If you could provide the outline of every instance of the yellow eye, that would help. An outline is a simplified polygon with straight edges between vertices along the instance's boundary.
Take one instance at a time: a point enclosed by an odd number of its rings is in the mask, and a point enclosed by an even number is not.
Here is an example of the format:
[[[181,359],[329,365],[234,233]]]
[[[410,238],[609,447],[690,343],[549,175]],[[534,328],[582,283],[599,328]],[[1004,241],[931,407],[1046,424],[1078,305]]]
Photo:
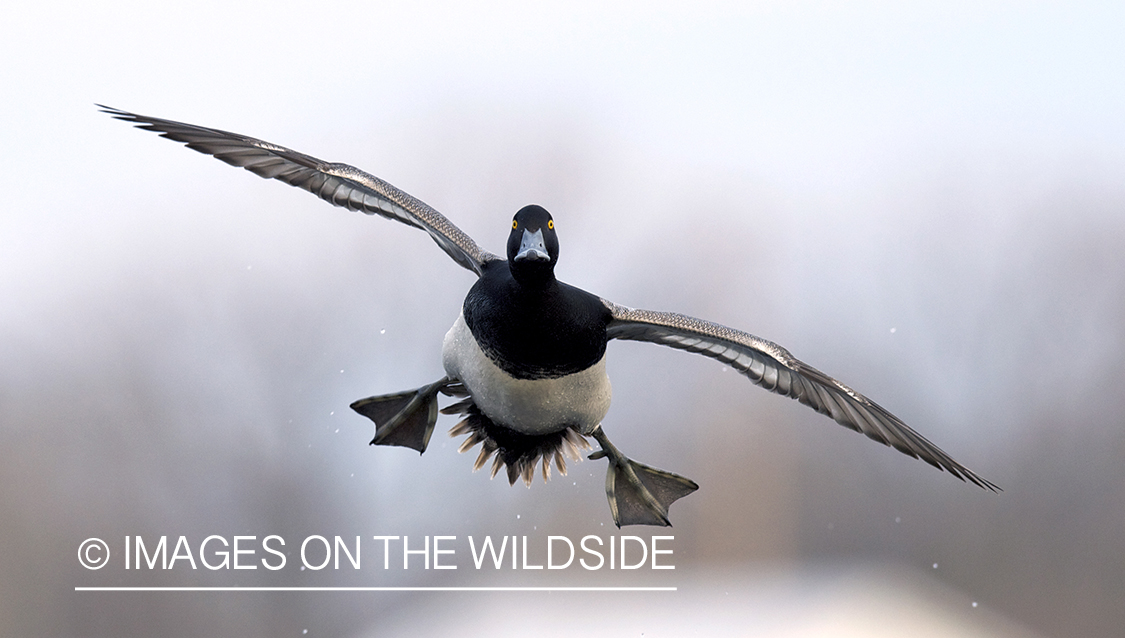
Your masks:
[[[513,229],[517,229],[518,227],[518,222],[515,220],[513,220],[512,227]]]
[[[554,230],[553,220],[550,220],[549,218],[547,226],[549,230],[550,229]]]

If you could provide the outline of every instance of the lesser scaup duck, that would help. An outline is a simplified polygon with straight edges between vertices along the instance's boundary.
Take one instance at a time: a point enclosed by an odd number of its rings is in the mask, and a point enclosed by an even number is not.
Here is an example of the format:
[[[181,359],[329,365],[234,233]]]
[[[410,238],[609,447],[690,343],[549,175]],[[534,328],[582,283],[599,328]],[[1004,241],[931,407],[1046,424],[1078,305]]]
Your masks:
[[[386,217],[423,230],[455,261],[478,275],[442,345],[445,377],[420,389],[358,400],[350,406],[377,426],[372,444],[404,446],[424,453],[438,417],[438,393],[462,399],[440,411],[465,417],[451,431],[452,436],[467,435],[460,451],[481,445],[474,471],[493,457],[492,476],[505,467],[510,484],[521,478],[529,485],[539,464],[545,481],[552,461],[565,474],[565,456],[578,460],[578,448],[589,448],[586,437],[593,437],[600,448],[588,457],[609,459],[606,491],[615,524],[669,525],[668,508],[675,501],[699,488],[692,480],[632,461],[609,441],[600,425],[610,405],[611,390],[605,367],[606,343],[612,339],[647,341],[702,354],[731,366],[763,388],[797,400],[845,426],[988,490],[1000,488],[965,468],[889,412],[842,383],[800,361],[777,344],[728,327],[684,315],[627,308],[556,280],[553,272],[560,250],[552,215],[538,205],[525,206],[513,217],[505,259],[486,251],[429,205],[350,165],[325,162],[285,148],[242,135],[101,107],[102,111],[264,177],[277,179],[311,192],[334,205]]]

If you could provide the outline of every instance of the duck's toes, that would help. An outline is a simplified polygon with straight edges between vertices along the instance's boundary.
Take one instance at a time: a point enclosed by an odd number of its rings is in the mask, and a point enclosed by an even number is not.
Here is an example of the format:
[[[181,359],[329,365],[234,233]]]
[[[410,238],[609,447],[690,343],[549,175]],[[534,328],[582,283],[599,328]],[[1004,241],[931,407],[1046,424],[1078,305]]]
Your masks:
[[[611,460],[607,474],[606,491],[614,521],[618,527],[638,524],[664,526],[671,526],[668,517],[668,509],[672,503],[698,489],[698,485],[690,479],[638,463],[626,458]]]
[[[370,444],[407,447],[421,452],[425,452],[436,422],[438,413],[437,394],[449,381],[443,380],[415,390],[366,398],[353,402],[350,407],[358,413],[371,419],[376,425],[376,433]]]

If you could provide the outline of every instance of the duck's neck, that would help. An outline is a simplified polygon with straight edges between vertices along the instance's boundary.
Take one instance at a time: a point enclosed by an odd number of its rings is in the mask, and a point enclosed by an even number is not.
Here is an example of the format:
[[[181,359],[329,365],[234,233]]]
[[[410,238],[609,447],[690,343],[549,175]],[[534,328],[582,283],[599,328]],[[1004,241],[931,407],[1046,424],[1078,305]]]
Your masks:
[[[558,283],[552,269],[548,268],[528,268],[512,268],[511,273],[513,278],[519,285],[521,291],[529,294],[533,294],[546,292],[556,287]]]

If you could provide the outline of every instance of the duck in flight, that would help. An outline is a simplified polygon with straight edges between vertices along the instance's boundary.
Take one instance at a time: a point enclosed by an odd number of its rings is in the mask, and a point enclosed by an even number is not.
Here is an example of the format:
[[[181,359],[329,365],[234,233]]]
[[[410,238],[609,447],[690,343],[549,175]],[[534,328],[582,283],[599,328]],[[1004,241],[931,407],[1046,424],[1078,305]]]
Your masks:
[[[999,488],[958,463],[887,410],[842,383],[799,360],[777,344],[725,326],[684,315],[628,308],[557,280],[553,270],[559,256],[559,242],[552,216],[541,206],[529,205],[515,213],[507,240],[506,259],[486,251],[432,207],[376,177],[346,164],[331,163],[247,136],[132,113],[99,105],[103,112],[265,178],[276,179],[308,191],[337,206],[385,217],[425,231],[456,263],[478,275],[443,343],[444,378],[417,389],[358,400],[350,407],[375,422],[374,445],[404,446],[424,453],[438,418],[438,394],[461,399],[439,411],[465,417],[449,432],[453,436],[467,435],[460,452],[481,445],[474,471],[492,459],[492,476],[505,468],[510,484],[521,478],[529,485],[538,466],[547,480],[552,462],[565,475],[565,457],[580,459],[579,448],[589,449],[588,436],[600,447],[588,457],[609,459],[605,493],[616,525],[669,525],[669,505],[699,488],[692,480],[633,461],[610,443],[601,425],[610,405],[611,391],[605,365],[607,341],[614,339],[645,341],[706,355],[734,368],[764,389],[795,399],[849,428],[992,492]]]

